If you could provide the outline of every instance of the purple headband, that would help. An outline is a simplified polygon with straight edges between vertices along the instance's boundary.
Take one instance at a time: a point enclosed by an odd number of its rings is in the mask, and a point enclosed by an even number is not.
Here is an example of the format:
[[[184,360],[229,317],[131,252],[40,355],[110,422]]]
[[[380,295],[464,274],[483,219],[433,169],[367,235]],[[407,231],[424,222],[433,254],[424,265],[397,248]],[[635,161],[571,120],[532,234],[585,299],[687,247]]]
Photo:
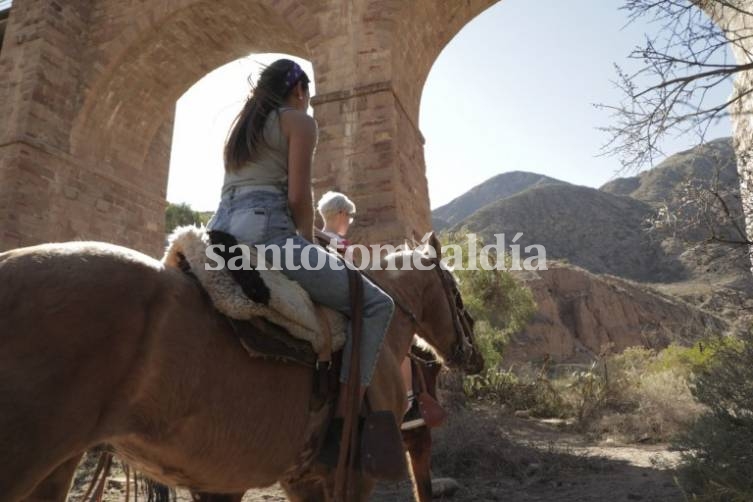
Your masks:
[[[286,89],[291,89],[301,78],[304,73],[301,67],[297,63],[293,62],[293,66],[287,71],[285,78]]]

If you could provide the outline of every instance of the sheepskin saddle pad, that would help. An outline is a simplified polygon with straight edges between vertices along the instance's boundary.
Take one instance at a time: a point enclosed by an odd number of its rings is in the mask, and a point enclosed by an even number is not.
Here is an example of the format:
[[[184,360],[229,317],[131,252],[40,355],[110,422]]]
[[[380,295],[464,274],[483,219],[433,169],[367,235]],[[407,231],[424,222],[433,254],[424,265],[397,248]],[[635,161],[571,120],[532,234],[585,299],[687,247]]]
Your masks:
[[[208,256],[207,249],[212,244],[224,246],[224,251],[217,247],[215,253],[227,261],[233,256],[241,255],[227,251],[238,242],[229,234],[213,231],[207,232],[204,227],[184,226],[176,229],[168,239],[168,246],[161,262],[167,267],[176,267],[194,276],[206,292],[217,310],[229,318],[247,350],[273,356],[278,355],[275,347],[285,347],[300,351],[301,343],[311,346],[307,352],[311,355],[321,353],[328,343],[326,331],[332,334],[332,351],[337,351],[344,345],[347,320],[343,314],[325,307],[321,307],[319,316],[307,292],[297,283],[276,270],[258,270],[255,266],[258,257],[251,247],[251,269],[235,270],[224,268],[217,270],[217,262]],[[231,320],[248,321],[240,323]]]

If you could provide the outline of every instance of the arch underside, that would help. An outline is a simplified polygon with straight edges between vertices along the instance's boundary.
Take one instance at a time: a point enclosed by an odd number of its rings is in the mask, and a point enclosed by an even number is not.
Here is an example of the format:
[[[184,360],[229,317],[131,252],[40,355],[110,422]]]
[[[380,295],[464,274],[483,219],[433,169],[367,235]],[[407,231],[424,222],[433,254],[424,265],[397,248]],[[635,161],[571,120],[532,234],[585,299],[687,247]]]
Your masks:
[[[223,2],[209,1],[194,2],[165,17],[162,22],[143,33],[124,50],[105,65],[107,69],[93,82],[73,126],[71,136],[71,154],[121,179],[145,178],[144,189],[164,198],[167,174],[165,161],[165,136],[171,134],[176,100],[190,87],[203,76],[221,65],[252,53],[283,52],[307,57],[307,49],[299,35],[278,12],[261,3],[238,0],[228,0]],[[161,165],[150,165],[149,159],[158,159]]]

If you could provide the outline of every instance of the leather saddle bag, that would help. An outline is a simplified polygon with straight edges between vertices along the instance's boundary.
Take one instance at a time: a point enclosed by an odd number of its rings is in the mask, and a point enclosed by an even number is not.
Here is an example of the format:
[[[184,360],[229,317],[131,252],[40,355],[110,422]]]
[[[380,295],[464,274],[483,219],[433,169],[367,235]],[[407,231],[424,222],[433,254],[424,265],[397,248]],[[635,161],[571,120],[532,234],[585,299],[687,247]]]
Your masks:
[[[427,392],[423,391],[417,396],[418,402],[419,410],[427,427],[432,428],[436,428],[443,425],[447,418],[447,413],[438,402],[438,401]]]

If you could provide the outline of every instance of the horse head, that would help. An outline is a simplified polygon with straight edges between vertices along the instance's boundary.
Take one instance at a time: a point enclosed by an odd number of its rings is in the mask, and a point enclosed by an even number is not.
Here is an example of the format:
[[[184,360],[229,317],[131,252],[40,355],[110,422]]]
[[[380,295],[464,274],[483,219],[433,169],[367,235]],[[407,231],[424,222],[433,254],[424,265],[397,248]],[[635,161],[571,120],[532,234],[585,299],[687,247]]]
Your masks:
[[[460,369],[473,375],[483,370],[484,363],[483,358],[475,343],[474,330],[474,320],[466,310],[454,275],[442,264],[441,246],[437,237],[432,233],[427,243],[421,251],[424,255],[423,261],[430,270],[426,272],[428,281],[422,296],[422,306],[417,323],[421,329],[418,334],[435,348],[450,367]]]

